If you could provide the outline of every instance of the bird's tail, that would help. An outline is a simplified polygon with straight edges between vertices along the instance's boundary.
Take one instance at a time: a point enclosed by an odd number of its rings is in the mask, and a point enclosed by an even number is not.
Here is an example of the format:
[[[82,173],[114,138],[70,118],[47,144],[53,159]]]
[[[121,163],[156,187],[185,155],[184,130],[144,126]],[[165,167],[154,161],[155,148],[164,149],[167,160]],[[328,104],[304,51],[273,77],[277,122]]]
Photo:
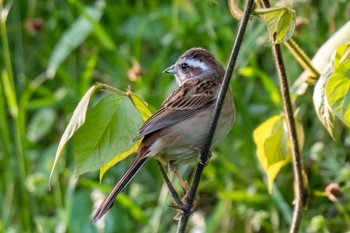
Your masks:
[[[123,190],[135,175],[136,175],[139,170],[145,163],[148,159],[146,155],[141,157],[137,158],[123,175],[121,178],[99,207],[94,214],[94,215],[91,221],[95,222],[101,218],[109,209],[113,204],[118,194],[123,191]]]

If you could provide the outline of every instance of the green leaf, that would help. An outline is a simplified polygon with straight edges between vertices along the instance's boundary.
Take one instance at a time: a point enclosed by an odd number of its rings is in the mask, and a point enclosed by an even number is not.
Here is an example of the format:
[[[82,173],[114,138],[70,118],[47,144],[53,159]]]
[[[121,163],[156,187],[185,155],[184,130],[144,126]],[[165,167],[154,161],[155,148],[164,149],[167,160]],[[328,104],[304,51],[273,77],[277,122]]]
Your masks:
[[[278,6],[272,8],[256,10],[255,14],[256,13],[263,16],[266,25],[270,35],[271,39],[275,33],[276,35],[276,39],[273,43],[281,43],[286,41],[291,38],[294,32],[296,22],[295,21],[295,14],[294,10],[286,6]]]
[[[257,146],[257,150],[256,152],[260,163],[267,175],[268,183],[268,187],[270,194],[272,191],[273,183],[277,175],[281,169],[283,167],[289,162],[291,161],[291,146],[290,139],[285,120],[283,116],[278,115],[270,118],[263,123],[254,130],[253,135],[254,141]],[[303,146],[304,140],[304,136],[302,124],[297,120],[295,121],[300,148],[300,150]]]
[[[334,60],[332,60],[325,69],[324,73],[321,75],[315,86],[313,96],[313,101],[316,113],[320,121],[324,126],[327,130],[333,139],[335,139],[334,134],[334,125],[335,117],[333,113],[332,112],[327,100],[325,91],[325,87],[329,79],[333,72],[334,67],[333,66]]]
[[[334,73],[330,76],[325,88],[326,97],[329,105],[333,113],[349,127],[350,127],[350,66],[350,44],[339,47],[335,53],[334,64]]]
[[[69,139],[74,135],[75,131],[81,127],[84,123],[86,118],[86,114],[89,102],[90,102],[91,97],[97,88],[101,88],[101,84],[96,84],[90,88],[82,98],[73,113],[72,117],[61,138],[57,149],[53,166],[50,174],[49,183],[50,184],[53,173],[56,166],[64,148]]]
[[[102,179],[104,174],[113,166],[127,157],[133,153],[137,151],[138,146],[140,145],[141,139],[140,139],[129,149],[117,155],[100,169],[100,182]],[[134,106],[139,113],[141,117],[143,122],[147,120],[152,114],[151,112],[145,103],[136,95],[132,93],[127,93]],[[134,138],[136,135],[135,133]]]
[[[134,144],[132,140],[137,134],[142,122],[140,115],[133,105],[129,97],[116,94],[112,94],[103,98],[96,106],[87,113],[86,122],[75,134],[74,147],[74,156],[77,168],[78,175],[88,172],[96,170],[100,168],[111,160],[117,155],[129,150]]]
[[[57,69],[62,62],[67,58],[69,54],[81,44],[87,37],[91,33],[93,26],[90,21],[93,20],[97,21],[101,18],[103,11],[105,7],[105,2],[101,0],[97,1],[96,0],[94,5],[90,7],[87,7],[85,11],[88,18],[83,15],[79,17],[63,35],[58,43],[55,47],[49,59],[47,71],[47,75],[50,79],[54,77]]]
[[[27,135],[28,139],[32,142],[37,142],[47,135],[53,127],[55,123],[56,117],[56,113],[53,109],[49,108],[46,108],[39,110],[32,118],[28,125],[27,131]]]
[[[276,39],[275,43],[282,43],[290,39],[293,35],[295,28],[296,23],[295,18],[295,13],[292,9],[288,8],[286,8],[286,9],[283,13],[278,23],[277,30]]]
[[[119,162],[123,160],[127,157],[131,155],[131,154],[136,152],[140,144],[141,140],[138,140],[131,148],[115,156],[115,157],[100,168],[100,173],[99,177],[100,181],[101,181],[104,175],[108,170]]]

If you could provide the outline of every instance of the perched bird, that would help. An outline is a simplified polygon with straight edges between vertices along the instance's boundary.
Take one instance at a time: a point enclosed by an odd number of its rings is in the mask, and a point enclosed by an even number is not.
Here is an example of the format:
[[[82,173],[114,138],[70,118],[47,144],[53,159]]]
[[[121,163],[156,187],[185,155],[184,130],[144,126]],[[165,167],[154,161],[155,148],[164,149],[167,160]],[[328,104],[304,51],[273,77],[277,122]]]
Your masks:
[[[117,196],[126,186],[148,159],[155,158],[162,162],[174,167],[178,165],[197,160],[200,149],[203,145],[207,136],[212,118],[215,105],[223,79],[225,71],[224,69],[207,50],[200,48],[192,48],[179,57],[175,64],[165,70],[164,73],[174,74],[179,87],[165,100],[161,106],[143,125],[139,131],[139,135],[133,140],[137,140],[143,137],[142,141],[137,151],[137,155],[135,160],[114,187],[94,214],[92,221],[94,222],[100,219],[108,210],[113,204]],[[225,98],[223,106],[211,146],[211,150],[228,134],[232,127],[235,114],[235,109],[230,90],[228,91]]]

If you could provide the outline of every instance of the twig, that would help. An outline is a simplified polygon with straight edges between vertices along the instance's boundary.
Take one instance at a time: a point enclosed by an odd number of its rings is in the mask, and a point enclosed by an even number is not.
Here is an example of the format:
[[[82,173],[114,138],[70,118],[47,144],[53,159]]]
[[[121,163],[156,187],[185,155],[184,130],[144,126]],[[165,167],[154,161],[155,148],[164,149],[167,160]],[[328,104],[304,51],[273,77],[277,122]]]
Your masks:
[[[228,90],[230,81],[238,55],[242,42],[242,41],[247,25],[251,12],[253,6],[254,0],[248,0],[246,4],[242,20],[240,23],[238,31],[229,60],[228,68],[227,68],[217,101],[215,106],[213,119],[212,119],[207,138],[199,154],[200,158],[197,167],[190,189],[186,195],[187,199],[185,204],[187,208],[183,210],[183,214],[178,223],[177,233],[184,233],[189,217],[192,212],[193,204],[199,183],[203,170],[205,166],[209,161],[210,155],[210,148],[213,137],[219,117],[227,90]]]
[[[184,205],[175,189],[169,179],[160,161],[156,160],[157,165],[166,184],[174,201],[176,204],[180,209],[184,208]]]
[[[292,54],[294,57],[304,69],[310,71],[315,79],[319,79],[317,78],[321,75],[320,74],[315,68],[312,64],[311,60],[292,38],[285,42],[284,43],[284,44]]]
[[[281,49],[279,44],[274,44],[272,47],[275,64],[278,74],[281,91],[289,132],[291,140],[293,168],[295,185],[295,205],[294,209],[292,222],[290,228],[290,233],[294,233],[298,232],[299,227],[302,213],[304,190],[302,172],[302,164],[300,152],[298,142],[295,123],[293,114],[293,110],[291,102],[289,88],[282,55]],[[264,0],[265,7],[270,7],[269,0]],[[272,40],[275,41],[275,34]]]
[[[293,168],[295,184],[296,191],[295,192],[295,205],[293,215],[292,223],[290,227],[290,233],[294,233],[298,232],[299,225],[302,213],[303,202],[304,190],[302,172],[302,167],[301,156],[297,136],[295,123],[293,114],[293,110],[291,102],[289,89],[286,75],[283,62],[280,46],[277,44],[273,46],[273,52],[276,66],[278,73],[282,97],[286,114],[287,123],[291,139],[292,153]]]

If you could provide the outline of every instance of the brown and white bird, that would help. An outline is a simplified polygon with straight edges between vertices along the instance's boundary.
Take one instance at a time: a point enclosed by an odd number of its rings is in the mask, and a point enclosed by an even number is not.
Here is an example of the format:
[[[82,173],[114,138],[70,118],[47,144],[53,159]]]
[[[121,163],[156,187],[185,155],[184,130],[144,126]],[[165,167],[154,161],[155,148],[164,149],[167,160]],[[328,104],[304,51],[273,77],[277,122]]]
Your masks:
[[[133,140],[143,139],[137,151],[137,156],[135,160],[111,191],[97,210],[92,219],[93,222],[99,220],[108,210],[113,204],[117,196],[126,186],[148,159],[155,158],[164,163],[174,166],[196,160],[199,155],[199,151],[203,144],[207,136],[215,105],[223,79],[225,71],[224,69],[207,50],[200,48],[192,48],[179,57],[175,64],[168,68],[163,72],[167,73],[174,74],[177,82],[180,86],[167,98],[161,106],[143,125],[139,131],[139,135]],[[228,91],[225,98],[224,103],[213,139],[211,147],[212,150],[230,131],[232,126],[235,114],[235,109],[230,90]]]

